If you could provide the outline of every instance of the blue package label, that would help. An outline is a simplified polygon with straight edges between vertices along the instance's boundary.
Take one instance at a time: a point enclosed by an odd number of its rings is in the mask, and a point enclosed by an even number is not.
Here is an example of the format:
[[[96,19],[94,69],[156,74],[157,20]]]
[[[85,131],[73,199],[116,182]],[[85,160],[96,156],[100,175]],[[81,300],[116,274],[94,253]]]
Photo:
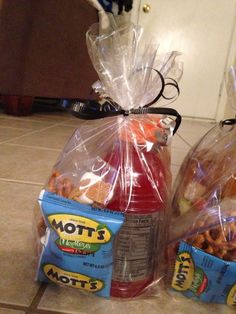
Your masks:
[[[178,254],[176,259],[174,275],[172,281],[172,288],[183,293],[187,297],[196,299],[204,302],[215,303],[221,303],[236,306],[236,262],[229,262],[209,254],[182,241],[180,244]]]
[[[43,246],[38,269],[38,280],[45,282],[51,281],[55,283],[81,289],[85,291],[92,292],[100,296],[109,297],[112,277],[113,253],[113,242],[115,234],[117,233],[124,221],[124,215],[120,213],[99,209],[73,201],[43,190],[40,195],[39,202],[45,222],[47,227],[46,234],[42,240]]]

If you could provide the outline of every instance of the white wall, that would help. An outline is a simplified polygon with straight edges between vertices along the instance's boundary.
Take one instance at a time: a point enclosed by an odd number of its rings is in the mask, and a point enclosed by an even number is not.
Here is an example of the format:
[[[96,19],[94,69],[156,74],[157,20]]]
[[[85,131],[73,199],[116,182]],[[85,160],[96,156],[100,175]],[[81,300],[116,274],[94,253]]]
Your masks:
[[[225,106],[227,99],[224,88],[224,76],[229,66],[235,58],[236,50],[236,36],[233,35],[236,25],[236,0],[134,0],[134,9],[132,13],[132,19],[140,24],[144,27],[146,40],[149,40],[153,36],[155,42],[160,43],[161,51],[174,50],[181,51],[183,54],[181,58],[184,63],[184,72],[183,77],[180,83],[181,94],[178,100],[172,105],[184,116],[214,120],[219,120],[225,116]],[[142,9],[147,2],[151,7],[150,13],[144,13]]]

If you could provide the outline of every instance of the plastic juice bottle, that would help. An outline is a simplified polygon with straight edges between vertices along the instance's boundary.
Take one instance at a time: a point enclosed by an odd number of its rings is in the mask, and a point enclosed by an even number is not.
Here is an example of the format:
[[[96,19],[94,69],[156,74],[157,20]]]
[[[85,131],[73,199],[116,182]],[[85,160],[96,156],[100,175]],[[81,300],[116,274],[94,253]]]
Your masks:
[[[158,235],[162,224],[161,221],[165,212],[167,189],[166,168],[155,150],[147,151],[147,146],[137,146],[133,143],[120,140],[113,147],[111,153],[107,155],[105,159],[112,167],[116,169],[118,174],[113,199],[107,204],[107,208],[117,211],[125,212],[125,222],[117,236],[114,251],[114,258],[111,294],[113,296],[126,298],[133,297],[140,294],[154,279],[154,275],[156,264],[156,255],[160,253],[156,248],[159,242]],[[162,246],[159,250],[165,250]]]

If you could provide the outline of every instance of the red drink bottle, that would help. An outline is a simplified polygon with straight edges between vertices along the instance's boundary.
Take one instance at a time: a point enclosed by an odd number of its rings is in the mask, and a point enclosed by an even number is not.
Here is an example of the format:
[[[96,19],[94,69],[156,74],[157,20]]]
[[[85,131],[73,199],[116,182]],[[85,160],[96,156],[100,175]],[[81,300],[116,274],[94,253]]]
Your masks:
[[[117,178],[114,190],[114,195],[107,205],[107,208],[116,211],[120,211],[125,213],[125,222],[115,240],[113,274],[111,292],[111,296],[127,298],[136,296],[143,292],[148,285],[153,282],[157,265],[158,255],[161,255],[164,248],[160,247],[164,237],[163,233],[160,237],[161,229],[164,225],[163,219],[165,215],[166,203],[168,188],[169,160],[166,166],[157,150],[148,150],[146,145],[136,145],[130,141],[119,140],[115,143],[111,152],[107,155],[105,159],[108,164],[117,170]]]

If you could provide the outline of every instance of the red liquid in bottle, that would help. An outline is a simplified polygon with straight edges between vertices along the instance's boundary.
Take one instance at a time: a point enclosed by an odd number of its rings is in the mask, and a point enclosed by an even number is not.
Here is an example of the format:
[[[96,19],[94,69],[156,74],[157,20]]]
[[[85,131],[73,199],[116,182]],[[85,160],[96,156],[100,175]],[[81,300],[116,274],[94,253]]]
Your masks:
[[[168,182],[166,172],[167,171],[157,152],[153,150],[148,151],[145,146],[136,146],[130,142],[126,142],[121,140],[115,144],[111,153],[107,155],[105,159],[108,164],[117,170],[118,174],[113,197],[106,207],[112,210],[124,212],[126,220],[119,233],[115,241],[114,256],[113,275],[111,291],[111,295],[117,297],[129,298],[139,295],[154,279],[154,275],[156,264],[155,255],[159,254],[157,249],[159,241],[158,236],[161,224],[161,220],[165,212]],[[163,250],[163,248],[158,249]]]

